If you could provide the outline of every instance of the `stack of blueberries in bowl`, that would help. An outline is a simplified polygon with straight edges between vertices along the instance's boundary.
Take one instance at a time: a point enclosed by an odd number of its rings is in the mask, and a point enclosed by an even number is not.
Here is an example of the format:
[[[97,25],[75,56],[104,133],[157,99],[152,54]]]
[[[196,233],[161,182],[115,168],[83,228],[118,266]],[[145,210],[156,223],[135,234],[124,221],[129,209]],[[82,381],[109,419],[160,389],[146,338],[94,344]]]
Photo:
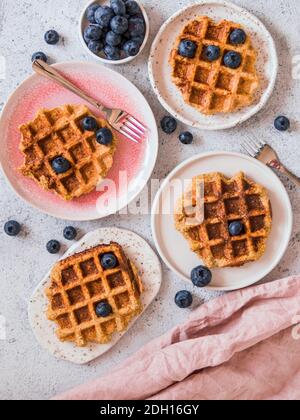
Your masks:
[[[132,0],[109,0],[111,1],[94,2],[85,9],[82,17],[80,30],[84,44],[92,54],[98,57],[100,61],[116,64],[121,64],[130,61],[140,53],[146,44],[149,34],[149,21],[146,13],[143,7],[138,1]]]

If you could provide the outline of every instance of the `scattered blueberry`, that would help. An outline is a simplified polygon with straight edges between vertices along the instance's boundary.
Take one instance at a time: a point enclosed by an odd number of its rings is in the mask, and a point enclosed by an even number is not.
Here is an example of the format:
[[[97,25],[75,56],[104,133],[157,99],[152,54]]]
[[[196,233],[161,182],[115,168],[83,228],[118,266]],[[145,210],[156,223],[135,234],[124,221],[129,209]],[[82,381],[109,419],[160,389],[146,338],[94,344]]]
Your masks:
[[[128,27],[131,38],[133,38],[139,36],[144,36],[146,31],[146,27],[145,22],[143,17],[131,17],[129,20],[129,25]]]
[[[115,61],[119,60],[121,56],[120,50],[119,48],[108,45],[107,44],[104,48],[104,53],[107,58],[107,59]]]
[[[82,121],[82,126],[85,131],[95,131],[99,128],[98,123],[95,118],[91,117],[85,117]]]
[[[244,30],[240,29],[236,29],[232,31],[230,35],[230,43],[234,45],[238,45],[245,44],[247,37],[247,36]]]
[[[114,254],[110,253],[108,254],[104,254],[101,258],[101,264],[104,269],[113,269],[117,266],[118,262],[116,257]]]
[[[193,302],[193,297],[191,293],[187,291],[184,290],[177,293],[175,297],[175,302],[178,307],[183,309],[187,308],[191,306]]]
[[[99,302],[95,308],[96,315],[99,317],[101,317],[105,318],[112,314],[113,311],[111,306],[106,302]]]
[[[229,225],[229,232],[231,236],[238,236],[244,231],[244,227],[243,223],[239,221],[234,221],[236,222],[231,222]]]
[[[46,32],[44,38],[47,44],[52,45],[56,45],[59,41],[60,37],[56,30],[50,30]]]
[[[196,287],[204,287],[208,286],[211,282],[212,278],[212,274],[210,270],[206,267],[202,266],[198,266],[192,270],[191,277],[191,279],[193,283]]]
[[[35,60],[40,60],[45,62],[45,64],[48,60],[47,55],[42,52],[37,52],[32,55],[32,62],[37,61]]]
[[[90,23],[95,24],[96,22],[95,18],[95,14],[96,10],[100,7],[98,4],[93,4],[87,8],[86,14],[86,18]]]
[[[101,39],[102,35],[102,30],[100,26],[98,25],[89,25],[84,31],[84,38],[89,40],[98,41]]]
[[[197,44],[194,42],[190,40],[182,40],[179,46],[179,50],[178,51],[181,56],[189,58],[194,58],[196,54],[197,48]]]
[[[100,6],[95,12],[95,19],[96,23],[100,25],[102,29],[103,28],[108,28],[112,19],[115,15],[113,10],[110,7],[106,6],[104,7]]]
[[[56,157],[52,162],[52,167],[54,171],[58,174],[62,174],[67,172],[71,167],[71,165],[69,161],[63,157]]]
[[[122,39],[121,35],[117,34],[112,31],[109,31],[106,35],[105,41],[107,45],[109,45],[115,47],[120,45],[122,41]]]
[[[140,44],[133,40],[130,40],[126,42],[123,47],[123,50],[127,56],[135,56],[139,53],[140,49]]]
[[[126,6],[123,0],[111,0],[111,7],[116,15],[126,15]]]
[[[75,239],[77,235],[77,231],[74,227],[70,226],[69,226],[65,228],[63,234],[64,238],[71,241]]]
[[[177,122],[174,118],[169,116],[165,116],[162,120],[161,123],[161,127],[163,131],[167,134],[171,134],[176,131],[177,127]]]
[[[204,51],[204,56],[207,60],[211,62],[215,61],[219,59],[221,55],[221,51],[219,47],[218,46],[210,45],[209,47],[208,45]]]
[[[102,128],[96,132],[96,139],[99,144],[106,145],[106,146],[111,144],[113,140],[113,135],[111,130],[107,128]]]
[[[112,31],[120,35],[124,34],[128,29],[129,25],[128,20],[126,17],[122,16],[115,16],[111,21],[111,23],[110,23]]]
[[[21,229],[21,225],[16,221],[12,220],[5,223],[4,228],[5,233],[9,236],[13,237],[17,236],[20,233]]]
[[[226,53],[224,57],[224,65],[229,68],[234,69],[236,69],[240,67],[242,62],[242,58],[241,54],[235,51],[230,51]]]
[[[192,143],[193,141],[193,137],[192,133],[188,132],[184,132],[180,134],[179,139],[182,144],[188,145]]]
[[[280,131],[286,131],[290,129],[290,121],[287,117],[283,116],[280,116],[276,118],[274,124],[276,129]]]
[[[141,10],[137,2],[133,0],[129,0],[127,1],[126,2],[126,10],[128,14],[132,16],[135,15],[136,15],[141,12]]]
[[[88,47],[90,51],[97,55],[98,55],[102,52],[103,48],[103,43],[100,41],[92,41],[92,40],[88,42]]]
[[[61,247],[60,243],[56,240],[52,240],[48,242],[46,247],[48,252],[51,254],[56,254],[60,251]]]

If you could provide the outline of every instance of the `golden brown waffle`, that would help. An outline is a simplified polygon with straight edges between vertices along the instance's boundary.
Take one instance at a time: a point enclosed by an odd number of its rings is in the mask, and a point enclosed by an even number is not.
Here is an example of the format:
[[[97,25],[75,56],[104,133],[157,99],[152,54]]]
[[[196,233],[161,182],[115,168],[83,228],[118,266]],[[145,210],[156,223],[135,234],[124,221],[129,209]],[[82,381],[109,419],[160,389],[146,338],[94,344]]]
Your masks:
[[[39,111],[34,120],[19,127],[22,135],[20,149],[25,157],[25,162],[20,169],[23,175],[34,179],[43,188],[56,193],[65,200],[70,200],[91,192],[106,176],[113,164],[113,157],[116,147],[116,140],[115,135],[111,146],[104,146],[96,142],[95,133],[84,131],[81,126],[82,119],[88,116],[93,116],[88,107],[81,105],[67,105],[55,109]],[[61,156],[65,157],[71,164],[71,169],[63,174],[57,174],[50,165],[54,159]],[[100,128],[109,127],[106,121],[94,117],[98,122]]]
[[[238,24],[224,20],[217,24],[204,15],[187,24],[178,38],[175,46],[171,53],[170,62],[173,70],[172,74],[174,83],[178,86],[183,94],[185,102],[207,115],[211,115],[219,113],[230,113],[249,105],[254,102],[254,93],[260,85],[256,69],[257,52],[253,49],[249,35],[244,45],[232,45],[229,40],[232,30],[243,27]],[[178,51],[181,40],[190,40],[196,43],[198,47],[196,55],[193,59],[182,57]],[[230,69],[223,64],[224,55],[230,51],[236,51],[242,55],[242,65],[237,69]],[[210,45],[218,46],[221,51],[221,56],[217,61],[209,62],[204,55],[204,49]]]
[[[109,245],[101,245],[70,257],[56,264],[51,274],[51,286],[45,291],[50,303],[47,315],[49,320],[56,322],[58,326],[57,335],[60,340],[75,342],[77,346],[83,347],[92,342],[102,344],[110,342],[114,333],[125,331],[132,319],[142,312],[142,305],[139,297],[143,291],[143,286],[135,267],[126,257],[121,247],[116,242]],[[118,264],[116,268],[107,270],[103,269],[100,262],[101,255],[112,252],[117,258]],[[113,311],[111,315],[105,318],[97,316],[95,310],[97,304],[102,302],[109,303]]]
[[[271,206],[267,192],[263,187],[251,181],[241,172],[231,179],[226,178],[223,174],[217,173],[204,174],[194,178],[191,187],[179,201],[175,217],[176,227],[185,237],[189,242],[192,250],[198,254],[208,268],[223,267],[234,267],[241,266],[249,262],[257,261],[265,253],[267,241],[272,225],[272,215]],[[189,218],[194,218],[199,188],[204,182],[204,223],[190,222]],[[244,226],[244,231],[241,235],[232,237],[229,232],[229,224],[234,221],[241,221]]]

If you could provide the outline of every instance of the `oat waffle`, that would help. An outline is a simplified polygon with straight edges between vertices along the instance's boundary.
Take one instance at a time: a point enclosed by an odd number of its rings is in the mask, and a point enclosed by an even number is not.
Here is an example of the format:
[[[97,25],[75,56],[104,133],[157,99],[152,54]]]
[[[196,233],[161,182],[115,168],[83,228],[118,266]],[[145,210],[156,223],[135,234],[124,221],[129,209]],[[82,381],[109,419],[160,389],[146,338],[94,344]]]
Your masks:
[[[75,342],[77,346],[83,347],[90,343],[104,344],[110,342],[114,333],[126,330],[130,321],[142,311],[140,296],[143,291],[143,286],[135,267],[126,257],[121,247],[116,242],[109,245],[101,245],[70,257],[57,263],[51,274],[51,286],[45,291],[50,303],[47,312],[48,319],[57,323],[57,335],[60,340]],[[101,255],[112,252],[117,258],[118,264],[116,268],[107,270],[103,269],[100,262]],[[108,302],[112,308],[112,314],[105,318],[97,316],[95,310],[97,303]]]
[[[272,215],[271,206],[267,192],[263,187],[251,181],[242,172],[230,179],[219,173],[214,173],[202,175],[193,179],[191,187],[179,201],[175,217],[176,227],[185,237],[189,242],[192,250],[198,254],[208,268],[241,266],[249,262],[257,261],[265,253],[268,237],[270,233],[272,224]],[[188,218],[196,217],[194,211],[196,204],[196,190],[202,184],[204,180],[204,222],[200,224],[196,221],[192,223],[187,223]],[[232,237],[229,232],[229,224],[234,221],[241,221],[245,227],[241,235]],[[191,205],[191,212],[188,205]]]
[[[257,52],[253,49],[249,35],[244,45],[232,45],[229,39],[231,32],[235,29],[242,28],[241,25],[224,20],[217,24],[204,15],[187,24],[178,38],[175,46],[171,53],[170,62],[173,70],[172,75],[174,83],[182,92],[185,102],[207,115],[211,115],[219,113],[230,113],[249,105],[254,102],[254,94],[259,85],[259,81],[256,69]],[[183,57],[179,54],[178,49],[181,41],[187,39],[196,43],[198,47],[195,58],[191,59]],[[230,51],[236,51],[242,55],[242,65],[237,69],[230,69],[223,64],[224,55]],[[218,61],[210,62],[204,57],[204,48],[210,45],[218,46],[222,52]]]
[[[20,127],[22,137],[20,147],[21,151],[25,157],[25,162],[20,169],[23,175],[32,178],[44,189],[54,192],[64,199],[69,200],[79,197],[92,191],[106,176],[113,164],[113,157],[116,146],[116,140],[115,135],[111,146],[104,146],[96,142],[95,133],[82,130],[81,120],[88,116],[93,116],[89,109],[82,105],[67,105],[55,109],[39,111],[34,120]],[[57,174],[53,169],[51,164],[54,159],[61,155],[71,163],[71,169],[63,174]],[[106,121],[94,117],[98,120],[99,128],[109,127]]]

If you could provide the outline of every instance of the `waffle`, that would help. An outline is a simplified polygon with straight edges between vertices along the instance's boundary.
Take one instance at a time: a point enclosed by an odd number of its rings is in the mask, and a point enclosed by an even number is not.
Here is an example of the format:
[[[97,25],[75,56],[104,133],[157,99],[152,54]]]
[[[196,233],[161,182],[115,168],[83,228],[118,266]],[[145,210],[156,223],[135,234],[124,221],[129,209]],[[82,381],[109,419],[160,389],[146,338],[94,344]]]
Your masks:
[[[143,286],[135,267],[126,257],[121,247],[116,242],[109,245],[101,245],[70,257],[57,263],[51,274],[51,286],[45,291],[49,301],[47,316],[49,320],[55,321],[58,327],[57,336],[62,341],[75,342],[77,346],[83,347],[90,343],[106,344],[110,342],[114,333],[126,330],[131,320],[143,311],[140,296],[143,291]],[[118,265],[115,269],[105,270],[101,267],[100,256],[106,253],[112,253],[117,257]],[[112,314],[105,318],[97,317],[95,310],[97,303],[108,302],[113,310]]]
[[[260,84],[256,70],[257,53],[252,47],[249,35],[244,45],[230,45],[229,36],[233,30],[243,26],[224,20],[217,24],[204,15],[187,24],[178,38],[175,46],[171,53],[170,62],[173,70],[172,75],[174,83],[182,92],[185,102],[194,107],[204,114],[209,115],[220,113],[231,113],[249,105],[254,102],[254,93]],[[192,59],[183,57],[179,54],[178,49],[180,42],[187,39],[193,41],[198,45],[196,56]],[[240,53],[242,57],[242,65],[237,69],[230,69],[223,64],[224,55],[230,51],[235,51]],[[210,45],[221,47],[221,57],[216,61],[210,62],[203,56],[204,48]]]
[[[25,159],[24,163],[20,170],[22,174],[35,180],[42,188],[57,193],[63,200],[71,200],[91,192],[105,178],[113,163],[113,157],[116,146],[116,137],[110,147],[96,143],[95,133],[84,131],[81,127],[81,120],[88,116],[93,116],[89,109],[82,105],[67,105],[55,109],[39,111],[34,120],[20,127],[22,137],[20,147]],[[51,165],[52,161],[59,156],[65,157],[71,164],[71,169],[63,174],[56,174]],[[109,127],[105,121],[95,117],[101,127]]]
[[[257,260],[262,257],[266,249],[267,239],[270,233],[272,224],[272,215],[271,206],[267,192],[263,187],[250,181],[242,172],[230,179],[219,173],[212,173],[199,176],[193,179],[191,186],[185,194],[179,201],[175,217],[176,227],[185,237],[189,241],[191,248],[205,263],[208,268],[225,267],[237,267]],[[198,188],[204,183],[204,204],[204,220],[191,222],[195,216],[196,200]],[[229,224],[234,221],[241,221],[245,227],[241,235],[233,237],[229,234]]]

